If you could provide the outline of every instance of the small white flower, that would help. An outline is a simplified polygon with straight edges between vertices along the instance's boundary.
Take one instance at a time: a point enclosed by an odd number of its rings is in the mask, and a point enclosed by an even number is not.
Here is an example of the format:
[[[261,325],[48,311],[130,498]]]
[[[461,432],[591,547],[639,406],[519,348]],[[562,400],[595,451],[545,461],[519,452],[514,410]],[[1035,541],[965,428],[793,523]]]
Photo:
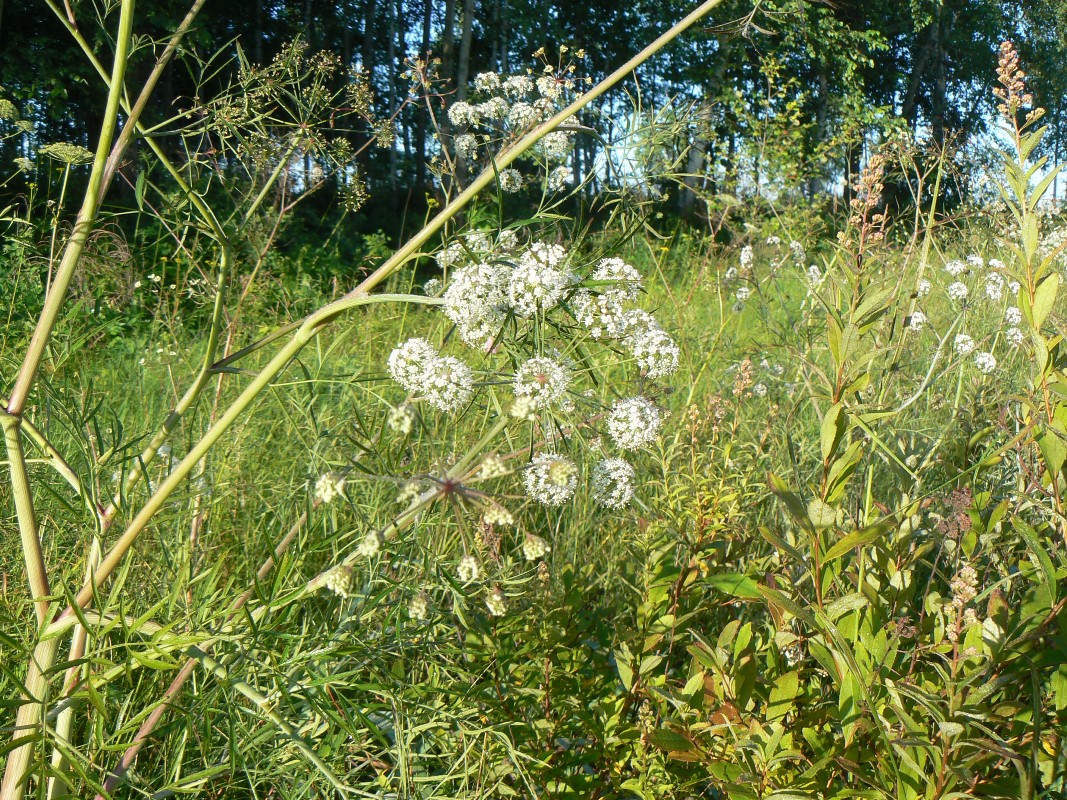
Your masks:
[[[1013,297],[1017,297],[1021,288],[1021,284],[1017,281],[1009,281],[1008,286],[1009,291]]]
[[[478,144],[477,138],[471,134],[464,134],[454,138],[454,146],[457,157],[469,160],[477,156]]]
[[[797,265],[801,265],[806,258],[806,253],[802,244],[798,240],[793,240],[788,244],[793,258]]]
[[[471,555],[466,555],[461,559],[457,568],[457,576],[460,582],[466,584],[478,579],[481,572],[479,563],[475,556]]]
[[[456,357],[438,357],[423,374],[424,383],[416,395],[442,412],[452,412],[457,410],[468,402],[474,392],[474,376],[470,368]]]
[[[635,309],[626,313],[623,322],[627,332],[623,344],[630,350],[643,373],[651,379],[667,377],[677,370],[680,354],[680,349],[667,332],[648,314],[640,309]]]
[[[566,251],[560,246],[536,242],[520,257],[518,265],[508,275],[507,300],[518,317],[529,317],[540,311],[546,311],[555,307],[563,298],[567,288],[572,284],[574,279],[571,274],[559,268],[566,256]]]
[[[754,395],[758,397],[764,397],[767,395],[768,391],[767,385],[761,382],[754,385],[752,389]]]
[[[957,277],[967,271],[967,265],[964,261],[958,260],[952,260],[945,264],[944,268],[952,277]]]
[[[500,77],[496,72],[489,71],[479,73],[475,76],[474,85],[479,91],[488,92],[496,91],[501,88],[501,82]]]
[[[1024,335],[1022,330],[1017,327],[1010,327],[1005,332],[1005,340],[1013,347],[1020,347],[1024,340]]]
[[[751,295],[753,291],[751,287],[747,286],[740,286],[735,293],[735,300],[738,307],[744,304]]]
[[[781,243],[781,239],[776,235],[772,235],[767,238],[766,244],[772,246],[779,246]]]
[[[739,275],[739,269],[735,266],[731,266],[724,271],[720,282],[724,285],[729,285],[738,279]]]
[[[568,166],[562,165],[556,167],[549,172],[547,178],[547,189],[552,192],[557,192],[561,191],[573,183],[574,179],[573,170]]]
[[[815,264],[811,264],[808,268],[807,275],[808,280],[812,285],[817,286],[823,282],[824,276],[819,266]]]
[[[742,248],[740,255],[740,266],[742,271],[746,271],[751,268],[754,258],[753,248],[747,245]]]
[[[966,260],[969,266],[979,269],[984,268],[985,264],[983,257],[977,254],[972,254],[967,256]]]
[[[626,460],[619,458],[610,458],[599,462],[594,469],[591,477],[592,495],[595,502],[607,508],[614,509],[622,508],[629,504],[634,494],[634,484],[635,472],[633,467]]]
[[[508,470],[507,464],[503,458],[496,454],[490,454],[485,456],[482,460],[479,471],[480,478],[488,480],[507,474]]]
[[[1003,271],[1006,267],[1005,263],[999,259],[991,258],[988,262],[989,268]]]
[[[571,300],[570,305],[576,321],[586,327],[591,337],[596,340],[606,337],[617,337],[623,334],[626,325],[623,305],[616,292],[607,292],[599,295],[583,289],[575,293]]]
[[[651,444],[656,440],[662,420],[661,411],[647,398],[638,396],[617,400],[607,418],[607,426],[610,434],[616,445],[625,450],[636,450]]]
[[[392,351],[388,359],[388,369],[393,379],[405,389],[410,392],[416,392],[420,387],[428,364],[437,359],[438,355],[436,348],[425,339],[418,337],[414,337],[399,345]]]
[[[492,526],[510,526],[514,524],[514,516],[504,507],[494,503],[486,507],[483,512],[482,519],[485,524]]]
[[[915,310],[911,316],[908,323],[909,330],[916,332],[921,331],[927,320],[926,315],[920,310]]]
[[[534,457],[526,469],[524,475],[524,482],[527,494],[533,499],[545,505],[560,506],[572,497],[576,489],[578,469],[574,462],[562,455],[551,453],[543,453]]]
[[[540,410],[559,403],[566,395],[570,379],[569,370],[557,361],[547,357],[536,357],[528,360],[517,369],[512,386],[516,396],[530,398],[533,408]]]
[[[924,278],[917,283],[916,290],[916,297],[920,299],[924,298],[929,294],[932,289],[932,284],[930,280]]]
[[[499,587],[494,587],[486,596],[485,604],[491,616],[498,617],[506,615],[507,609],[506,597],[503,592]]]
[[[408,614],[411,619],[417,621],[424,621],[428,619],[429,615],[429,604],[428,599],[425,593],[421,592],[411,598],[408,604]]]
[[[382,542],[382,536],[376,531],[371,531],[366,534],[362,540],[358,548],[358,552],[362,557],[371,558],[378,554],[380,550]]]
[[[536,148],[548,158],[552,160],[558,160],[562,159],[569,154],[572,148],[572,141],[570,133],[563,131],[554,131],[542,137],[537,143]]]
[[[516,419],[526,421],[534,421],[536,418],[536,408],[532,398],[525,396],[517,396],[510,407],[510,415]]]
[[[986,275],[985,282],[985,290],[986,294],[992,301],[997,302],[1001,300],[1004,286],[1004,279],[998,272],[991,272]]]
[[[334,593],[343,598],[347,597],[351,588],[352,572],[352,568],[342,565],[338,565],[330,570],[326,575],[324,581],[323,586]]]
[[[453,125],[459,126],[476,124],[479,122],[477,112],[473,106],[465,102],[461,101],[453,104],[448,110],[448,116]]]
[[[427,280],[423,285],[423,291],[426,296],[431,297],[435,297],[439,296],[443,288],[443,281],[439,278],[435,277]]]
[[[547,99],[554,100],[558,98],[562,92],[563,86],[562,82],[557,80],[553,75],[546,75],[536,79],[536,86],[541,95]]]
[[[387,424],[389,429],[402,435],[409,435],[413,429],[415,420],[415,414],[411,407],[406,403],[390,409],[387,419]]]
[[[991,374],[996,368],[997,362],[992,353],[986,352],[979,352],[975,354],[974,360],[976,367],[984,374]]]
[[[522,174],[516,169],[512,168],[508,168],[501,171],[498,176],[500,189],[505,193],[516,193],[521,191],[524,182]]]
[[[331,471],[320,476],[316,482],[315,489],[315,499],[323,504],[327,504],[337,497],[343,494],[345,486],[345,479],[338,474]]]
[[[508,271],[506,267],[485,263],[478,263],[457,269],[444,294],[444,313],[456,326],[463,341],[472,346],[479,346],[488,338],[496,335],[506,315]]]
[[[967,297],[969,293],[968,287],[963,283],[958,281],[949,285],[946,290],[948,295],[952,300],[961,301]]]
[[[508,114],[508,121],[511,126],[516,129],[523,130],[536,124],[539,120],[539,114],[537,110],[533,105],[523,102],[518,102],[513,104]]]
[[[959,355],[963,356],[968,355],[975,350],[976,345],[972,337],[964,333],[956,334],[954,342],[954,348]]]
[[[1005,322],[1011,326],[1016,326],[1022,323],[1022,314],[1020,308],[1013,306],[1009,306],[1005,312]]]
[[[506,100],[500,97],[493,97],[488,100],[475,106],[476,112],[482,119],[499,120],[506,119],[510,110],[510,107]]]
[[[612,257],[602,259],[592,273],[592,280],[602,282],[612,282],[612,286],[603,288],[602,291],[614,293],[622,300],[632,301],[637,299],[643,287],[643,280],[639,271],[621,259]]]
[[[506,79],[503,84],[503,91],[510,97],[515,98],[525,96],[534,90],[534,82],[528,77],[524,75],[515,75]]]
[[[528,561],[535,561],[545,557],[551,550],[549,543],[541,537],[531,534],[527,534],[523,542],[522,547],[524,558]]]

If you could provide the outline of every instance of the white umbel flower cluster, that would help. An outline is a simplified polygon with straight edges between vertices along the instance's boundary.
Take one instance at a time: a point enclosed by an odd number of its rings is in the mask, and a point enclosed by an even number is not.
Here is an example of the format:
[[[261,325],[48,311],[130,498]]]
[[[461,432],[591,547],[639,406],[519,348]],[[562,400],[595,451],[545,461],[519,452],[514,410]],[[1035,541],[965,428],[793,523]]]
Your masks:
[[[528,360],[519,367],[513,381],[513,387],[516,397],[528,398],[533,408],[541,410],[560,403],[565,398],[570,379],[569,369],[553,359],[546,357],[536,357]]]
[[[328,504],[337,497],[343,494],[345,486],[345,479],[337,473],[329,472],[320,476],[316,482],[314,495],[316,500],[323,504]]]
[[[915,310],[909,318],[908,327],[911,332],[920,332],[927,321],[926,315],[920,310]]]
[[[661,411],[647,398],[638,396],[619,400],[614,405],[607,419],[608,430],[616,445],[625,450],[636,450],[647,446],[655,441],[658,434],[662,419]]]
[[[473,393],[474,378],[471,369],[459,359],[449,356],[441,356],[427,340],[415,337],[393,349],[388,360],[388,368],[394,380],[419,399],[444,412],[454,411],[467,403]]]
[[[456,326],[462,340],[469,345],[478,346],[497,333],[506,315],[506,304],[507,268],[487,263],[476,263],[457,269],[443,297],[445,314]]]
[[[676,372],[679,362],[680,350],[672,338],[651,315],[634,309],[626,314],[625,326],[628,331],[623,341],[624,345],[629,349],[642,372],[653,380],[666,377]]]
[[[481,571],[479,563],[476,557],[468,554],[461,559],[457,568],[457,576],[460,582],[466,584],[478,579]]]
[[[524,558],[528,561],[535,561],[544,558],[551,550],[549,543],[544,539],[533,534],[527,534],[523,542],[522,547]]]
[[[563,190],[574,182],[574,175],[572,169],[568,166],[562,165],[554,168],[549,172],[546,181],[548,191],[553,192],[558,192]]]
[[[975,364],[979,371],[984,374],[990,374],[996,369],[997,363],[996,359],[992,353],[986,352],[977,352],[974,358]]]
[[[499,587],[495,587],[486,594],[485,604],[491,616],[498,617],[506,615],[507,609],[506,597],[503,591]]]
[[[954,348],[959,355],[964,356],[968,355],[975,350],[976,345],[972,337],[964,333],[956,334],[954,341]]]
[[[968,287],[964,283],[957,281],[948,286],[946,291],[951,300],[960,302],[966,299],[969,293]]]
[[[508,302],[516,315],[523,318],[552,309],[560,303],[569,287],[574,281],[574,276],[561,268],[567,253],[561,246],[536,242],[520,257],[519,262],[510,275],[507,290]]]
[[[591,479],[593,500],[600,505],[610,509],[620,509],[629,504],[634,494],[634,486],[635,474],[634,468],[626,460],[619,458],[610,458],[602,461],[595,466]]]
[[[323,586],[334,593],[343,598],[347,597],[351,588],[352,576],[353,572],[350,566],[339,565],[332,568],[325,576]]]
[[[576,320],[586,328],[591,338],[598,340],[605,337],[615,338],[621,336],[625,330],[624,308],[621,302],[610,293],[598,294],[583,289],[575,293],[571,301],[571,308]]]
[[[393,431],[403,435],[407,435],[411,433],[414,427],[415,417],[414,412],[408,404],[405,403],[390,410],[387,419],[387,426]]]
[[[524,482],[527,494],[533,499],[543,504],[551,506],[560,506],[569,500],[574,494],[577,484],[578,467],[569,458],[555,453],[543,453],[534,457],[524,472]]]
[[[592,280],[599,282],[607,282],[611,285],[601,290],[603,292],[624,301],[633,301],[637,299],[643,287],[643,280],[639,271],[619,258],[612,257],[602,259],[597,265],[592,274]]]
[[[508,193],[516,193],[522,190],[524,182],[523,175],[516,169],[512,168],[508,168],[501,171],[498,176],[499,184],[501,191]]]
[[[411,619],[417,621],[426,621],[429,617],[429,604],[428,599],[425,593],[421,592],[411,598],[408,604],[408,614]]]

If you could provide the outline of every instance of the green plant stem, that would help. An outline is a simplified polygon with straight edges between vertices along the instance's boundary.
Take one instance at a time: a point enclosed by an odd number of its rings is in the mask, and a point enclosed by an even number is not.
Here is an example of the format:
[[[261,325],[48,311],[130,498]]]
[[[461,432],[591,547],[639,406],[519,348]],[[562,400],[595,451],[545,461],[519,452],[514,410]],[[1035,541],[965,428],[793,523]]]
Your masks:
[[[4,431],[24,559],[39,625],[47,618],[49,588],[24,453],[21,444],[21,419],[30,391],[38,373],[74,273],[83,253],[99,209],[98,193],[118,122],[118,109],[132,34],[134,0],[122,0],[111,81],[101,132],[87,189],[73,229],[26,352],[2,421]],[[9,760],[0,794],[1,800],[9,800],[7,790],[14,779],[21,785],[21,776],[12,776],[12,764],[21,760],[14,752]]]
[[[132,33],[134,0],[122,0],[114,60],[103,123],[85,196],[53,283],[46,297],[44,306],[23,360],[7,409],[10,414],[19,416],[24,409],[31,389],[39,370],[75,270],[80,260],[100,207],[100,190],[103,183],[106,164],[117,129],[122,90]]]
[[[32,498],[32,489],[27,472],[27,465],[21,441],[19,419],[11,414],[3,414],[0,419],[3,429],[9,464],[11,488],[14,499],[26,572],[39,627],[44,624],[48,616],[50,588],[40,540],[37,520]]]

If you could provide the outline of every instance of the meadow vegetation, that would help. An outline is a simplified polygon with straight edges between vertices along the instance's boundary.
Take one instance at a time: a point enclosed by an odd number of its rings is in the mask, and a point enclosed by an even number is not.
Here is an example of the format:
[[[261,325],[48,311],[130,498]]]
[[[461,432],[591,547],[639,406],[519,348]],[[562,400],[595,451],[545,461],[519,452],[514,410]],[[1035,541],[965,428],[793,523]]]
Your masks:
[[[0,700],[5,800],[33,797],[722,798],[1054,798],[1067,796],[1067,364],[1058,292],[1067,261],[1067,224],[1045,200],[1056,170],[1038,155],[1043,121],[1009,42],[1000,49],[991,107],[1005,139],[991,172],[999,200],[943,206],[953,160],[898,131],[873,143],[839,210],[764,198],[697,221],[665,213],[670,193],[686,191],[685,108],[634,108],[635,125],[609,143],[639,175],[594,190],[567,165],[575,139],[601,135],[570,116],[631,73],[585,82],[579,54],[536,55],[537,72],[477,73],[462,101],[449,98],[433,201],[424,228],[398,247],[381,234],[300,236],[286,228],[304,198],[331,180],[354,214],[367,201],[347,145],[330,133],[347,116],[388,136],[359,75],[297,43],[267,66],[242,65],[231,88],[181,121],[182,155],[143,125],[123,87],[123,45],[101,71],[110,114],[96,154],[73,145],[35,152],[33,192],[7,209],[0,279],[6,310],[0,345],[8,476],[1,484]],[[99,205],[126,136],[146,153],[130,209]],[[128,0],[113,15],[128,39],[134,6]],[[21,110],[8,103],[4,124],[16,136]],[[86,195],[80,206],[66,189],[73,174]]]

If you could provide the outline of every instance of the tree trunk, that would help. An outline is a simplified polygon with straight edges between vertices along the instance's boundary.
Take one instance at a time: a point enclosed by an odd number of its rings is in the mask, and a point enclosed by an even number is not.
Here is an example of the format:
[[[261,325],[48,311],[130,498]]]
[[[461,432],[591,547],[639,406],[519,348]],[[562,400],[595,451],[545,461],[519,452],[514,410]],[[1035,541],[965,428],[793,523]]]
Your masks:
[[[696,190],[703,182],[701,178],[706,169],[706,158],[710,140],[712,108],[712,104],[708,98],[708,92],[705,91],[703,100],[695,116],[696,131],[693,142],[688,153],[682,187],[679,196],[679,209],[684,214],[690,213],[697,199]]]
[[[426,193],[426,150],[429,122],[429,118],[425,103],[420,102],[416,113],[415,172],[415,183],[420,198]],[[429,55],[432,18],[432,0],[424,0],[423,12],[421,50],[419,57],[428,63],[430,59]]]
[[[457,87],[457,99],[465,100],[468,93],[469,62],[472,36],[474,9],[474,0],[464,0],[461,42],[456,79]]]

